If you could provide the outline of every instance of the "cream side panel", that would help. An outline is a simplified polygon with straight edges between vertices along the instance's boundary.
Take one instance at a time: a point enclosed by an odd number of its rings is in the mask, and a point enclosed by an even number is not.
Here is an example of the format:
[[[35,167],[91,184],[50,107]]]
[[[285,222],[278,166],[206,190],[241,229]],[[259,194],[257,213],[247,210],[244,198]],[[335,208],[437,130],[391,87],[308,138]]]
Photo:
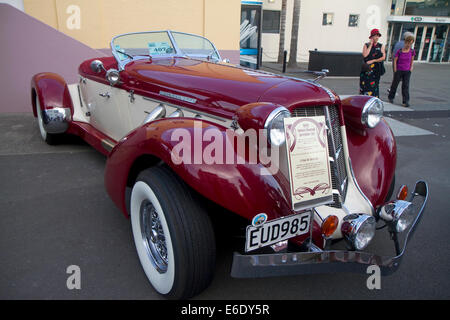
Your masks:
[[[111,138],[118,141],[128,133],[132,128],[129,111],[129,93],[125,90],[113,87],[87,79],[85,79],[86,83],[83,86],[82,95],[86,94],[85,101],[91,115],[89,123],[95,128]],[[109,98],[100,96],[100,94],[105,95],[109,95]]]
[[[231,127],[232,120],[213,116],[209,115],[181,106],[137,95],[135,95],[135,101],[129,104],[129,109],[131,125],[133,129],[138,127],[142,125],[144,121],[148,114],[152,112],[155,108],[161,104],[163,104],[166,110],[166,117],[170,117],[172,113],[178,110],[181,110],[183,114],[183,117],[192,118],[197,118],[200,120],[207,120],[218,124],[227,128]]]

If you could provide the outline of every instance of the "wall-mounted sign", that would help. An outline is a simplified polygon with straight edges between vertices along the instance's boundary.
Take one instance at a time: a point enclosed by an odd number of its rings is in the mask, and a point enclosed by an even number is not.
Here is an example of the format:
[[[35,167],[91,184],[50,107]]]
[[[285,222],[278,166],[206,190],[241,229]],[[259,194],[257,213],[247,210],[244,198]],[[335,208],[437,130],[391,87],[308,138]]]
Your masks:
[[[450,18],[448,17],[436,17],[416,16],[389,16],[387,19],[388,22],[403,22],[424,23],[433,23],[450,24]]]

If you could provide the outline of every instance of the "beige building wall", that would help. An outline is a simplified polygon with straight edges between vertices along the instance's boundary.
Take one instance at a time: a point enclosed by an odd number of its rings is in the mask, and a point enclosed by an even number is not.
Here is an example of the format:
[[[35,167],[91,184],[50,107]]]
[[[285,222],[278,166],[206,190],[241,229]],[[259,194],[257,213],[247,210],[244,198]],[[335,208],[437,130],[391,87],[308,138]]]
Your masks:
[[[338,51],[346,51],[357,52],[362,51],[363,44],[369,41],[368,37],[371,29],[376,28],[380,29],[382,36],[379,41],[385,45],[387,38],[387,34],[388,24],[387,19],[390,14],[391,0],[301,0],[301,7],[298,46],[298,61],[304,62],[309,60],[309,50]],[[263,61],[272,61],[276,60],[278,54],[279,38],[279,34],[268,34],[262,33]],[[293,0],[287,0],[287,12],[285,46],[285,50],[290,50],[290,43],[292,23]],[[281,10],[281,0],[276,0],[272,3],[267,0],[263,0],[263,10]],[[333,25],[322,26],[322,17],[323,13],[334,13],[334,18]],[[359,23],[357,27],[348,27],[349,14],[359,14]]]
[[[114,35],[131,32],[169,29],[202,35],[211,40],[219,50],[239,50],[240,0],[105,0],[24,0],[24,8],[26,13],[93,48],[109,48],[109,43]]]

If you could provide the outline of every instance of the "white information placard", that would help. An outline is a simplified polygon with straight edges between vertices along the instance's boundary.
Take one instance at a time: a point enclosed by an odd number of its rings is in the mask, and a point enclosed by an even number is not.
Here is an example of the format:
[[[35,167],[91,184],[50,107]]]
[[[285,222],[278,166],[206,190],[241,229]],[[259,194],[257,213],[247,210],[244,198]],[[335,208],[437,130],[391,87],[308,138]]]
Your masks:
[[[284,118],[284,123],[286,138],[286,146],[289,170],[292,206],[295,210],[302,210],[333,202],[332,191],[332,185],[329,156],[325,116],[312,116],[314,117],[288,118]]]

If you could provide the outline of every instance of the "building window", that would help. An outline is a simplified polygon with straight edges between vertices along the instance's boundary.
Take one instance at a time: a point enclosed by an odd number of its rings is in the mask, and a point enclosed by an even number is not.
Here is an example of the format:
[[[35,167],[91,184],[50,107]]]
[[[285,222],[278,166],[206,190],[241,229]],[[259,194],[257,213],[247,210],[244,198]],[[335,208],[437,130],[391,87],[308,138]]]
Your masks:
[[[280,27],[280,11],[268,10],[263,10],[263,21],[262,32],[265,33],[279,33]]]
[[[333,13],[323,13],[323,18],[322,25],[333,25],[334,15]]]
[[[351,27],[357,27],[359,22],[359,15],[357,14],[351,14],[349,15],[349,19],[348,26]]]
[[[408,0],[406,2],[405,15],[418,16],[441,16],[450,17],[450,9],[448,0]]]

